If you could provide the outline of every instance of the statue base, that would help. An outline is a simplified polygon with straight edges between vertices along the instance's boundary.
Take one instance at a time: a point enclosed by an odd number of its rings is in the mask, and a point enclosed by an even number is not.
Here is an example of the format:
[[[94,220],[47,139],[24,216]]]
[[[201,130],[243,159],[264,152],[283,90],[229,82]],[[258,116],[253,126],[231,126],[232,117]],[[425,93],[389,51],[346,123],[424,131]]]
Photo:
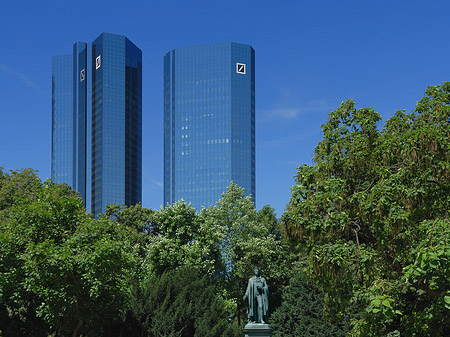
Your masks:
[[[243,336],[246,337],[271,337],[272,335],[272,329],[270,325],[269,324],[257,323],[249,323],[245,325],[243,332]]]

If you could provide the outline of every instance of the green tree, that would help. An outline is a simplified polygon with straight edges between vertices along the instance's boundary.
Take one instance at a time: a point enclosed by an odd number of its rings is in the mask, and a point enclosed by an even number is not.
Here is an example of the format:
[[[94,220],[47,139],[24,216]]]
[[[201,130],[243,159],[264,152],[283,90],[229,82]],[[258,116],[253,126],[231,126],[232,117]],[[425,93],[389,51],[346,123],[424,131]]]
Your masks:
[[[129,227],[133,228],[137,231],[141,233],[149,233],[152,229],[152,209],[143,208],[141,204],[131,205],[131,206],[111,204],[106,206],[105,212],[105,216],[116,222]]]
[[[146,264],[150,272],[155,272],[159,275],[168,270],[175,269],[181,266],[193,266],[207,275],[212,275],[215,271],[218,258],[218,251],[217,247],[220,238],[214,230],[214,226],[209,223],[201,222],[194,208],[189,204],[182,200],[159,210],[153,212]]]
[[[0,167],[0,222],[6,219],[10,208],[14,205],[17,199],[22,198],[30,199],[34,196],[41,183],[36,173],[37,171],[31,169],[15,170],[11,170],[9,174],[3,171],[2,167]]]
[[[13,170],[9,173],[5,172],[0,167],[0,328],[4,336],[47,336],[49,326],[40,317],[36,317],[36,311],[41,303],[40,299],[34,294],[25,290],[25,272],[21,255],[23,244],[23,238],[8,230],[7,223],[12,207],[24,199],[29,200],[34,200],[41,185],[40,179],[36,176],[36,171],[31,169],[17,170]]]
[[[324,293],[308,280],[303,271],[296,271],[293,275],[288,286],[283,291],[283,299],[282,303],[273,314],[271,322],[274,329],[273,337],[295,337],[299,336],[310,337],[314,336],[329,337],[336,337],[345,335],[343,327],[336,326],[325,321],[323,313],[324,301]]]
[[[153,274],[143,280],[139,288],[132,291],[132,311],[140,325],[142,336],[166,337],[217,336],[240,336],[239,331],[234,330],[228,320],[223,301],[216,294],[216,287],[209,277],[202,274],[193,267],[181,267],[177,269],[168,270],[160,275]]]
[[[222,283],[225,296],[235,306],[239,325],[241,317],[245,310],[242,297],[247,286],[247,282],[255,266],[259,267],[263,275],[268,281],[271,292],[278,289],[284,282],[289,265],[285,246],[281,240],[273,209],[268,206],[257,212],[251,197],[243,195],[245,190],[232,182],[216,205],[202,210],[199,216],[202,222],[209,224],[208,228],[212,228],[218,237],[221,264],[218,275]]]
[[[214,280],[217,287],[217,293],[225,302],[229,316],[237,317],[240,325],[240,318],[245,310],[242,299],[249,278],[255,265],[259,266],[268,280],[274,296],[271,295],[272,304],[276,305],[281,301],[280,288],[287,280],[286,271],[291,267],[285,262],[289,260],[286,247],[281,237],[277,220],[273,208],[266,206],[257,212],[250,196],[245,198],[243,189],[232,183],[216,205],[202,210],[199,214],[189,205],[182,201],[152,213],[151,227],[146,265],[149,274],[161,275],[166,271],[186,266],[194,267]]]
[[[282,238],[281,235],[279,223],[278,219],[276,218],[275,209],[269,205],[265,205],[262,209],[258,210],[256,215],[257,217],[257,222],[263,226],[268,229],[269,233],[274,234],[277,239],[279,240]]]
[[[379,114],[368,108],[356,109],[353,101],[343,102],[338,109],[330,113],[327,123],[322,126],[324,137],[315,149],[314,166],[304,165],[298,168],[297,183],[292,189],[292,198],[283,217],[283,231],[290,241],[298,244],[298,248],[309,260],[309,275],[326,290],[325,304],[327,317],[339,320],[349,313],[349,308],[357,308],[358,315],[352,320],[352,336],[402,335],[415,336],[442,336],[450,333],[450,238],[448,214],[450,203],[450,82],[439,86],[428,87],[424,98],[418,103],[414,112],[410,114],[400,111],[388,120],[381,131],[376,127],[381,118]]]
[[[48,324],[51,330],[56,331],[60,334],[76,336],[82,334],[100,335],[104,324],[121,316],[126,298],[126,283],[128,270],[132,270],[135,263],[135,252],[129,235],[130,229],[105,219],[95,220],[85,212],[81,200],[66,186],[47,182],[38,187],[32,199],[18,199],[10,210],[8,220],[0,225],[0,249],[4,254],[0,260],[0,281],[2,289],[2,302],[9,308],[20,308],[28,296],[37,299],[36,315]],[[11,316],[17,316],[13,310],[9,310]]]
[[[123,226],[133,229],[130,233],[130,238],[134,243],[141,258],[143,258],[148,254],[147,249],[148,244],[153,233],[152,220],[152,215],[153,211],[150,209],[144,208],[139,204],[129,206],[112,204],[106,206],[105,213],[101,215],[101,218],[109,219]],[[139,274],[140,270],[141,269],[134,271]]]

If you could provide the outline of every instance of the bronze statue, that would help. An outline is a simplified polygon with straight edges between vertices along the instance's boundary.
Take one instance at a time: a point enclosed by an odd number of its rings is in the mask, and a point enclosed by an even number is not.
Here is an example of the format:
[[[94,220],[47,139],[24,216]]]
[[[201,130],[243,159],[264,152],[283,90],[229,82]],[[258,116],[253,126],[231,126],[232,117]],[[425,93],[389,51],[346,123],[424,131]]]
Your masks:
[[[268,287],[265,279],[259,275],[259,270],[256,266],[254,269],[254,276],[249,279],[248,286],[245,295],[243,299],[247,302],[248,323],[260,323],[265,324],[268,320],[267,316],[268,312],[269,300],[268,302],[269,292]]]

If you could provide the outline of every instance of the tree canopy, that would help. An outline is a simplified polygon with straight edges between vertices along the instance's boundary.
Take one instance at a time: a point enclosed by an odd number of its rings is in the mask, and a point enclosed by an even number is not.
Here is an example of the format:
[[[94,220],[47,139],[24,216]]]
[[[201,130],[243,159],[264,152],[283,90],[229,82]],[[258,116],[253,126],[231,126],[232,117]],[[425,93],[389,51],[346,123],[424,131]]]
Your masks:
[[[30,194],[14,196],[8,210],[6,219],[0,224],[0,302],[2,307],[0,320],[4,323],[3,333],[9,335],[47,335],[50,330],[62,334],[75,336],[85,333],[100,335],[103,327],[97,323],[103,321],[113,321],[120,318],[126,301],[126,283],[136,261],[136,252],[132,244],[130,229],[106,219],[95,220],[84,210],[82,201],[73,190],[65,185],[58,185],[51,182],[41,183],[32,171],[13,172],[13,178],[19,181],[33,181]],[[37,325],[41,330],[35,331]]]
[[[316,336],[327,337],[334,337],[345,336],[346,326],[344,321],[338,326],[324,320],[323,309],[324,311],[324,295],[306,276],[302,270],[296,270],[288,285],[283,292],[283,300],[281,304],[272,315],[271,321],[274,331],[273,337],[295,337],[299,336],[310,337]]]
[[[228,318],[223,299],[217,296],[214,282],[195,267],[181,267],[176,269],[169,269],[160,275],[154,274],[148,275],[132,293],[131,298],[132,302],[131,310],[140,328],[141,334],[134,333],[133,336],[177,336],[181,337],[202,336],[235,336],[239,334],[235,326],[229,324]]]
[[[338,320],[348,314],[353,315],[351,336],[401,335],[416,336],[440,336],[450,333],[450,224],[449,220],[450,196],[450,82],[442,85],[429,87],[424,98],[418,102],[415,111],[408,114],[400,110],[387,121],[382,129],[377,128],[381,118],[379,114],[368,108],[356,109],[353,100],[344,101],[338,109],[330,113],[327,123],[322,126],[323,140],[316,146],[313,166],[303,165],[298,168],[296,185],[292,189],[292,198],[283,217],[284,232],[291,242],[297,243],[300,250],[308,256],[308,275],[326,290],[326,309],[329,319]]]
[[[33,169],[0,172],[0,336],[47,336],[52,335],[93,336],[239,336],[244,323],[245,309],[242,298],[253,267],[258,266],[269,285],[275,335],[368,336],[450,336],[450,82],[428,88],[413,112],[398,111],[382,125],[381,116],[370,108],[356,108],[355,101],[347,100],[331,113],[322,128],[323,138],[316,147],[312,165],[299,166],[290,201],[280,221],[268,204],[258,211],[251,197],[245,195],[244,190],[232,182],[217,204],[198,211],[182,200],[157,211],[140,206],[108,205],[104,214],[96,218],[86,212],[77,193],[67,185],[40,181]]]

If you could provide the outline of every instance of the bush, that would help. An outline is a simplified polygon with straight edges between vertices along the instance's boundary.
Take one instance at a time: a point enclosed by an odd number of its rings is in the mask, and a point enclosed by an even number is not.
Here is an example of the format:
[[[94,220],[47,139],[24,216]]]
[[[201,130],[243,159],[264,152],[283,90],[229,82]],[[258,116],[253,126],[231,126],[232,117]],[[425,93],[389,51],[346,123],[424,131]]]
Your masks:
[[[303,336],[305,337],[312,336],[330,337],[345,336],[344,329],[327,322],[323,319],[324,294],[310,283],[306,278],[304,273],[300,272],[295,274],[289,285],[284,290],[282,296],[282,304],[273,314],[271,320],[274,330],[273,337]]]
[[[131,310],[143,336],[176,336],[183,337],[200,336],[205,337],[212,336],[239,336],[237,327],[233,327],[229,321],[225,310],[223,301],[216,296],[215,286],[208,277],[200,275],[195,269],[183,267],[178,269],[166,272],[159,276],[154,275],[142,281],[138,289],[134,288],[131,295]]]

